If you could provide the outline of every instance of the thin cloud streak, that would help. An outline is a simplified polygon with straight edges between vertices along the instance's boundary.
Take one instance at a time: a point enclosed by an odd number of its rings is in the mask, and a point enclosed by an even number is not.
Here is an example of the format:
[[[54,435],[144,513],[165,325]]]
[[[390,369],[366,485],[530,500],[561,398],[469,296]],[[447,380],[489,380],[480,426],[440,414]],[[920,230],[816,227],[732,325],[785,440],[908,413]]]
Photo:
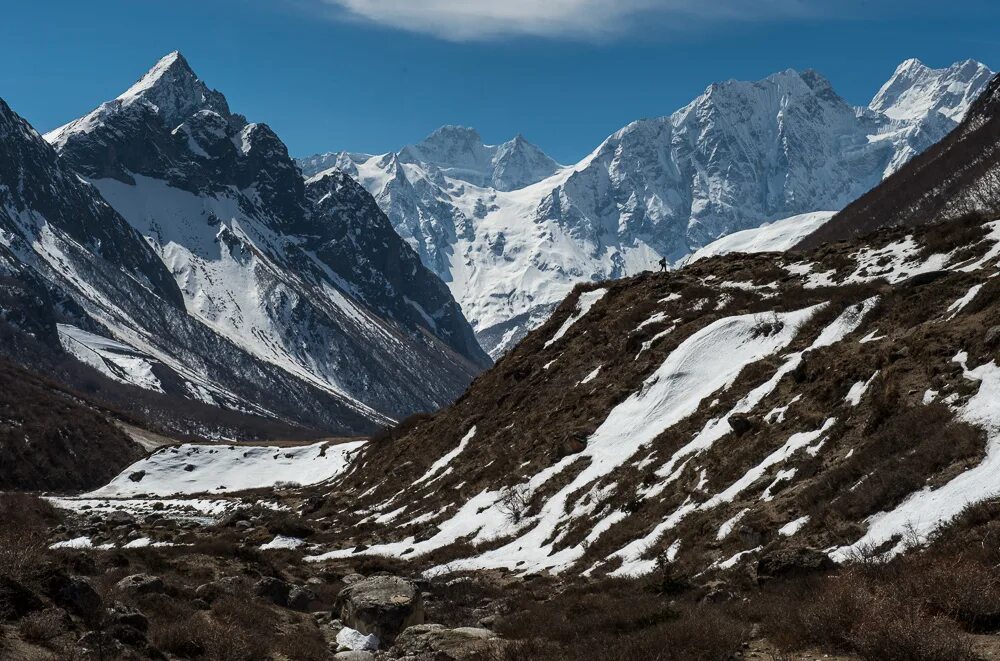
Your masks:
[[[827,14],[835,6],[841,9],[855,3],[850,0],[834,4],[828,0],[642,0],[320,0],[324,5],[335,8],[337,18],[360,20],[388,27],[426,34],[452,41],[476,41],[511,36],[598,39],[612,38],[624,34],[639,25],[654,21],[668,29],[678,29],[684,26],[717,22],[742,22],[804,18]]]

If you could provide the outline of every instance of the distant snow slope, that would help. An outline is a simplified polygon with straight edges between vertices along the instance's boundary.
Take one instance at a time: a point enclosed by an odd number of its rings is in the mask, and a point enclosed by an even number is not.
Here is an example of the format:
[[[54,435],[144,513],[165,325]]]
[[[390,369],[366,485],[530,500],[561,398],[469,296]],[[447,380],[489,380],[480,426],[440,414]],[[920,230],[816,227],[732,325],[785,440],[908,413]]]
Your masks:
[[[764,224],[759,227],[729,234],[697,250],[687,259],[688,263],[704,258],[736,252],[748,253],[763,252],[781,252],[789,249],[826,222],[835,215],[835,211],[821,211],[794,216],[786,219]]]
[[[127,468],[107,485],[88,494],[84,498],[130,497],[139,495],[164,496],[209,493],[225,493],[242,490],[272,487],[283,484],[311,485],[333,478],[345,470],[352,454],[363,445],[363,441],[338,444],[319,443],[300,447],[194,445],[190,444],[162,449]]]
[[[298,161],[307,177],[333,167],[347,172],[372,193],[401,236],[450,287],[485,348],[496,358],[542,321],[577,283],[620,277],[655,268],[661,256],[673,263],[722,236],[807,212],[842,208],[954,128],[993,73],[976,62],[963,62],[944,69],[930,69],[911,59],[901,65],[867,108],[855,108],[838,96],[828,81],[814,71],[784,71],[755,82],[729,81],[712,84],[702,95],[670,116],[633,122],[605,140],[595,151],[573,166],[560,167],[520,138],[506,144],[517,158],[505,166],[518,175],[498,179],[493,158],[505,148],[485,147],[472,129],[444,127],[423,142],[389,154],[328,153]]]

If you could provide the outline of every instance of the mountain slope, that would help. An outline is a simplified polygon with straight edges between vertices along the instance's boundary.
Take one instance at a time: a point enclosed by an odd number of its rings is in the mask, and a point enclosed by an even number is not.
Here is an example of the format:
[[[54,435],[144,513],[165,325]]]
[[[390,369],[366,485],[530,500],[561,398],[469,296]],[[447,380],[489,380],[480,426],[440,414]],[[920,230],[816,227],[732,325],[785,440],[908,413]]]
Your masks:
[[[373,442],[333,491],[327,512],[342,511],[341,529],[351,532],[314,560],[345,558],[361,553],[396,555],[423,563],[432,573],[500,568],[524,574],[542,570],[600,577],[643,575],[674,564],[681,576],[711,576],[739,568],[763,576],[776,567],[789,572],[870,557],[886,559],[935,540],[939,530],[975,503],[1000,497],[995,467],[1000,460],[1000,366],[1000,221],[979,214],[948,214],[949,205],[968,198],[967,173],[921,164],[961,146],[963,155],[990,154],[995,136],[982,130],[1000,116],[995,80],[972,106],[958,130],[869,194],[883,205],[934,214],[795,252],[710,254],[672,271],[577,287],[551,318],[481,377],[452,407]],[[979,211],[1000,206],[1000,188],[973,186]],[[912,170],[925,186],[901,187],[897,182]],[[991,170],[979,163],[971,174]]]
[[[121,216],[143,237],[176,284],[183,309],[209,333],[294,383],[338,401],[368,424],[352,422],[340,429],[358,429],[449,402],[489,360],[477,345],[467,322],[438,279],[416,261],[363,196],[332,189],[333,198],[311,197],[280,139],[266,125],[250,123],[230,111],[224,96],[203,84],[180,54],[172,52],[120,97],[46,136],[64,162],[89,181]],[[335,427],[336,413],[315,413],[324,406],[313,404],[302,407]],[[136,346],[116,328],[111,328],[116,340]],[[186,359],[196,363],[205,359],[196,348]],[[398,270],[379,271],[393,257]]]
[[[55,379],[68,375],[76,386],[89,379],[63,367],[60,356],[75,355],[112,380],[144,388],[154,394],[184,398],[234,411],[308,426],[346,431],[371,427],[371,418],[349,402],[301,381],[288,378],[287,372],[258,359],[191,317],[184,308],[184,298],[170,272],[142,237],[96,191],[67,168],[50,146],[21,118],[0,101],[0,139],[5,147],[0,162],[0,275],[3,279],[0,322],[6,339],[1,351],[20,364],[44,367]],[[184,432],[218,433],[203,419]],[[135,406],[142,398],[132,397]]]
[[[501,567],[521,574],[544,570],[614,576],[650,573],[664,562],[680,564],[683,575],[720,571],[805,549],[825,549],[837,561],[869,547],[895,553],[923,540],[972,502],[1000,494],[993,473],[1000,417],[994,397],[1000,376],[995,360],[996,334],[981,331],[1000,324],[998,272],[1000,225],[954,221],[911,234],[889,229],[859,241],[801,254],[728,255],[699,260],[672,272],[579,287],[547,322],[480,378],[455,406],[370,445],[333,491],[326,513],[336,513],[346,536],[315,560],[385,554],[423,562],[432,572]]]
[[[0,464],[5,468],[0,474],[0,490],[43,490],[74,491],[97,487],[107,482],[121,470],[142,456],[142,450],[100,412],[81,401],[57,389],[50,383],[0,357]]]
[[[911,60],[900,67],[868,108],[855,108],[839,97],[827,81],[815,72],[784,71],[757,82],[728,81],[714,84],[693,102],[670,116],[634,122],[611,136],[591,154],[570,168],[553,168],[550,159],[519,187],[500,186],[490,178],[486,148],[471,129],[444,128],[420,144],[389,155],[331,154],[299,161],[307,174],[334,166],[352,175],[373,194],[400,234],[451,288],[483,345],[496,358],[543,320],[576,283],[622,277],[655,267],[661,255],[674,262],[721,236],[802,213],[841,208],[951,131],[991,75],[985,66],[970,61],[936,71]],[[546,169],[552,176],[537,180]]]

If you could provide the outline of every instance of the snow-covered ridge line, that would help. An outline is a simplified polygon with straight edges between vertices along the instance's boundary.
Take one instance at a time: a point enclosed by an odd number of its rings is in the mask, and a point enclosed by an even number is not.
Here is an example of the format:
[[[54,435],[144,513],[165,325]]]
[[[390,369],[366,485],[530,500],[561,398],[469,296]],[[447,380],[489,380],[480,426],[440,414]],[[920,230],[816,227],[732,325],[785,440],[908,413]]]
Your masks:
[[[419,253],[423,262],[447,282],[486,350],[496,359],[540,324],[576,283],[618,278],[656,269],[661,257],[674,264],[702,248],[699,257],[722,252],[785,249],[823,223],[822,211],[842,208],[955,128],[993,73],[984,65],[964,61],[944,69],[931,69],[913,60],[902,64],[868,107],[855,108],[837,96],[831,84],[815,71],[782,71],[757,82],[727,81],[714,84],[691,103],[668,116],[633,122],[614,133],[583,159],[568,167],[535,169],[522,187],[499,186],[480,175],[488,169],[487,149],[473,130],[446,126],[423,142],[386,155],[333,153],[298,161],[307,176],[332,167],[348,173],[372,193],[401,236]],[[769,223],[771,229],[725,241],[725,237]],[[711,250],[705,247],[722,237],[723,242]]]

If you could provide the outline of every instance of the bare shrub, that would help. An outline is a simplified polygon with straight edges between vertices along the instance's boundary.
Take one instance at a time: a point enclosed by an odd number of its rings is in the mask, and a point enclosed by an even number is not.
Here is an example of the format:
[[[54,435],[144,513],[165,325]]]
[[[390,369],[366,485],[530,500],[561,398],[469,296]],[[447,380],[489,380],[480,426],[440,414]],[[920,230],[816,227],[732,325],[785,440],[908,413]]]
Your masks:
[[[3,524],[0,528],[0,574],[22,581],[38,565],[39,561],[49,553],[47,539],[48,527],[57,520],[54,512],[49,504],[36,496],[20,493],[0,493],[0,520]]]
[[[497,505],[499,510],[504,514],[511,523],[516,524],[522,520],[530,505],[530,497],[528,494],[527,488],[521,485],[504,487],[501,491]]]
[[[49,609],[29,614],[20,620],[18,630],[22,638],[30,642],[45,643],[57,637],[66,631],[66,618],[65,614],[53,609]]]

